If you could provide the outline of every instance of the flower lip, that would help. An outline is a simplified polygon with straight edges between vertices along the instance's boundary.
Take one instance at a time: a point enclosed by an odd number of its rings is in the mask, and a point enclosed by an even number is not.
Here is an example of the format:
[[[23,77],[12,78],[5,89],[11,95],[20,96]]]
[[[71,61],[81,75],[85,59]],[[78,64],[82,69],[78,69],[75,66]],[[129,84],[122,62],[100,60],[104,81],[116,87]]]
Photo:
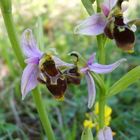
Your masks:
[[[57,84],[56,85],[52,84],[51,83],[50,79],[47,79],[46,83],[47,81],[46,85],[49,90],[53,96],[57,99],[62,99],[60,98],[64,97],[64,94],[67,88],[67,82],[65,78],[62,78],[64,77],[60,75],[58,79],[57,80]]]
[[[111,39],[114,39],[116,43],[117,47],[118,47],[127,52],[131,52],[129,51],[134,50],[135,38],[134,32],[136,29],[136,27],[133,23],[131,26],[128,24],[124,22],[124,19],[122,15],[120,16],[115,16],[115,18],[114,22],[112,21],[108,22],[104,30],[105,35]]]
[[[115,26],[113,33],[113,36],[115,40],[118,47],[124,50],[132,50],[134,46],[135,42],[135,36],[133,31],[126,25],[124,26]]]

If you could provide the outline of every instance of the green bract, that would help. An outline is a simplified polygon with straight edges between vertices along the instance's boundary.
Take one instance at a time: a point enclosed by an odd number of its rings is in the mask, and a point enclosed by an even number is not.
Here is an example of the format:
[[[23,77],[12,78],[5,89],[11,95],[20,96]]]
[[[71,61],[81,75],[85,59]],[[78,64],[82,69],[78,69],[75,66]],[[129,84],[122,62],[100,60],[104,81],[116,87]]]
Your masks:
[[[92,130],[89,128],[85,128],[82,133],[81,140],[94,140],[92,133]]]
[[[89,15],[92,15],[94,12],[94,10],[92,6],[92,2],[93,4],[95,0],[81,0]]]

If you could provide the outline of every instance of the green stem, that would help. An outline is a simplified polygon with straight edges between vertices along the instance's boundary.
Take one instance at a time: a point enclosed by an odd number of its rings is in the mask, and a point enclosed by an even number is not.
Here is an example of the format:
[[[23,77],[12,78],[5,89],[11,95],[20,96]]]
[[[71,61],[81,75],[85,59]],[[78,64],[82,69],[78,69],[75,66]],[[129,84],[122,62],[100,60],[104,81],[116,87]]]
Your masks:
[[[105,104],[106,100],[105,102],[105,97],[104,93],[101,93],[99,96],[99,127],[101,130],[104,126],[105,118]]]
[[[104,126],[105,118],[105,91],[100,90],[99,99],[99,127],[101,130]],[[98,37],[97,35],[97,42],[99,50],[99,63],[104,64],[105,64],[105,43],[106,41],[103,35],[99,35]],[[104,81],[104,76],[103,75],[101,76],[103,81]]]
[[[99,50],[99,63],[104,64],[105,64],[105,43],[104,36],[103,35],[99,35],[98,37],[97,35],[97,42]]]
[[[42,124],[43,126],[45,131],[48,138],[48,140],[55,140],[55,137],[50,123],[47,113],[46,113],[44,104],[43,104],[41,95],[38,90],[39,89],[35,89],[34,91],[33,89],[33,98],[37,108],[37,110],[39,114],[40,120],[41,118]]]
[[[13,14],[9,13],[2,12],[2,13],[4,20],[5,24],[8,34],[10,41],[12,45],[13,50],[19,63],[22,68],[26,67],[25,66],[25,64],[23,60],[24,60],[20,47],[16,47],[19,46],[20,46],[20,44],[16,34],[15,27],[13,23],[12,15]]]
[[[15,28],[14,22],[13,22],[11,6],[11,1],[9,0],[1,0],[0,3],[2,13],[5,24],[10,41],[12,45],[13,50],[22,69],[24,69],[25,65],[24,60],[20,47],[20,45]],[[48,114],[46,113],[44,105],[42,99],[41,95],[37,89],[35,89],[32,94],[37,108],[38,114],[39,112],[40,119],[41,121],[47,136],[48,136],[48,140],[55,140],[54,134],[49,120],[48,118]]]

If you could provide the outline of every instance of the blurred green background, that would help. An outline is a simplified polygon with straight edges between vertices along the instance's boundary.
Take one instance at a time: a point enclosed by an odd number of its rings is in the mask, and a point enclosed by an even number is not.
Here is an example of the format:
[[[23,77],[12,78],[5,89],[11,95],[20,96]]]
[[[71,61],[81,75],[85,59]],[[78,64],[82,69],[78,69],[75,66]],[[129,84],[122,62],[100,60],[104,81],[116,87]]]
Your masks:
[[[42,0],[38,1],[34,0],[12,0],[13,4],[13,11],[14,19],[19,36],[20,37],[25,28],[31,28],[36,36],[38,25],[42,25],[44,36],[39,39],[42,43],[41,50],[45,51],[56,50],[56,52],[61,58],[71,62],[70,58],[67,54],[72,51],[77,51],[87,59],[95,50],[98,54],[98,50],[95,37],[81,36],[74,35],[73,32],[75,25],[82,19],[89,16],[79,0],[75,1],[76,0],[67,1],[69,0]],[[46,139],[42,128],[39,119],[31,94],[26,97],[24,101],[21,100],[20,85],[20,80],[22,72],[13,53],[6,31],[1,14],[0,12],[0,140],[41,140]],[[85,113],[90,111],[87,107],[87,86],[84,78],[83,78],[79,87],[70,85],[65,95],[65,102],[58,102],[51,96],[46,87],[40,85],[41,91],[45,104],[46,109],[49,113],[49,117],[56,135],[57,140],[80,140],[80,136],[83,128],[83,122],[85,118]],[[122,93],[110,99],[107,103],[113,108],[111,127],[116,134],[114,138],[117,140],[139,140],[140,138],[140,87],[140,82],[138,81]],[[110,74],[106,75],[106,86],[110,86],[117,80],[127,72],[136,66],[140,64],[140,28],[136,32],[136,37],[135,54],[126,54],[116,47],[114,41],[108,41],[106,48],[106,56],[107,64],[111,63],[123,57],[128,59],[128,62],[121,66]],[[130,0],[130,7],[127,16],[133,19],[140,16],[139,10],[140,6],[140,2],[137,0]]]

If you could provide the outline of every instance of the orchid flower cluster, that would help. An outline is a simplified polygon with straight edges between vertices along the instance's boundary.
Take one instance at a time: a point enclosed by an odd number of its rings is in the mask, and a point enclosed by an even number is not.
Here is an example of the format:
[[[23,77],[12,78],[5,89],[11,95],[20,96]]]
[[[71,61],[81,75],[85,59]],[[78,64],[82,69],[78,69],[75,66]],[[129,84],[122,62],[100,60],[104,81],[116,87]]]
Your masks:
[[[66,90],[68,84],[72,83],[73,84],[79,85],[81,79],[80,74],[84,74],[85,75],[88,87],[88,106],[90,109],[93,105],[95,100],[96,92],[95,83],[91,73],[103,74],[112,72],[115,69],[123,62],[127,60],[123,58],[119,60],[112,64],[108,65],[103,65],[96,62],[95,63],[95,58],[96,54],[95,53],[91,55],[91,56],[83,68],[82,67],[79,73],[78,68],[75,64],[66,63],[56,56],[49,54],[41,52],[37,46],[37,44],[33,36],[32,31],[33,30],[28,29],[23,32],[22,39],[22,49],[24,53],[24,55],[28,58],[24,60],[27,64],[27,65],[23,72],[21,80],[21,87],[22,99],[24,99],[27,94],[36,87],[39,82],[46,85],[48,89],[56,99],[62,99],[64,98],[64,94]],[[65,70],[62,71],[63,67]]]
[[[91,113],[93,119],[85,120],[84,123],[84,128],[82,133],[81,140],[93,140],[94,138],[98,140],[113,140],[113,134],[111,128],[108,126],[110,125],[112,109],[106,105],[106,100],[110,97],[122,91],[135,82],[140,79],[140,65],[128,72],[110,87],[106,90],[105,83],[105,77],[101,74],[106,74],[111,72],[117,68],[122,63],[126,62],[125,57],[111,64],[106,65],[102,60],[105,58],[105,38],[115,40],[116,46],[120,48],[124,51],[130,53],[134,52],[135,37],[134,33],[140,24],[140,19],[136,19],[132,20],[127,19],[124,14],[128,8],[128,0],[106,0],[102,3],[99,2],[99,0],[82,0],[84,7],[92,6],[89,8],[93,8],[92,5],[95,1],[97,4],[98,13],[91,14],[87,19],[83,20],[80,24],[75,27],[74,33],[84,35],[96,36],[98,44],[99,50],[99,64],[96,58],[96,54],[97,53],[93,52],[87,61],[83,57],[77,53],[71,53],[71,56],[75,56],[77,58],[75,62],[71,63],[68,63],[62,60],[57,56],[51,53],[47,52],[43,52],[40,50],[34,37],[31,29],[26,29],[23,33],[21,39],[21,46],[19,43],[12,18],[12,0],[0,0],[0,6],[5,24],[9,38],[11,42],[13,49],[18,59],[20,66],[24,69],[22,74],[21,81],[21,87],[22,99],[24,99],[32,90],[36,88],[39,83],[44,84],[55,99],[60,100],[64,100],[65,93],[69,84],[80,85],[83,74],[86,79],[88,95],[88,108],[92,110],[95,103],[94,109]],[[39,94],[37,90],[34,90],[33,93],[35,103],[43,126],[46,134],[49,140],[55,140],[54,134],[42,101],[41,94]],[[99,93],[98,100],[95,105],[96,97],[96,87],[98,84]],[[24,60],[22,55],[21,48],[26,58],[25,59],[26,67],[24,68]],[[97,138],[93,137],[92,128],[95,128],[96,137]],[[82,61],[82,66],[77,62]]]
[[[106,65],[104,64],[99,64],[96,60],[96,52],[92,53],[90,57],[82,67],[79,67],[77,63],[68,63],[62,60],[58,57],[49,53],[43,53],[38,47],[31,30],[27,28],[24,32],[22,36],[21,46],[25,56],[26,56],[25,63],[26,61],[27,65],[23,72],[21,82],[21,87],[22,99],[24,99],[27,94],[32,90],[40,83],[44,84],[55,98],[60,100],[64,99],[64,94],[69,84],[79,85],[81,80],[81,75],[85,76],[87,82],[88,92],[88,108],[91,109],[95,102],[96,96],[96,88],[95,84],[96,84],[94,77],[95,74],[105,74],[110,73],[118,67],[122,63],[127,59],[123,58],[111,64]],[[127,9],[127,2],[122,0],[105,0],[101,5],[101,13],[96,13],[92,15],[86,19],[76,26],[74,32],[77,34],[96,36],[102,34],[104,34],[107,38],[115,40],[117,47],[121,48],[122,50],[130,53],[134,51],[135,37],[134,33],[136,30],[136,26],[139,20],[135,20],[129,21],[124,17],[124,13]],[[99,130],[97,136],[98,140],[113,140],[111,128],[105,124],[105,127]],[[90,131],[93,126],[89,121],[85,121],[85,127]],[[75,56],[78,57],[80,56]]]
[[[21,82],[21,87],[22,99],[24,99],[27,94],[32,90],[40,83],[45,84],[48,89],[53,96],[57,99],[59,100],[63,100],[64,98],[64,94],[67,88],[68,84],[73,84],[78,85],[80,84],[81,76],[79,75],[83,74],[85,75],[88,87],[88,108],[92,107],[95,101],[96,93],[95,83],[93,78],[92,73],[103,74],[112,72],[115,69],[123,62],[127,60],[123,58],[119,60],[112,64],[108,65],[103,65],[96,62],[95,59],[96,54],[94,52],[91,56],[83,68],[81,68],[79,72],[77,65],[64,62],[59,58],[56,56],[49,54],[41,52],[37,46],[37,44],[30,29],[28,29],[23,32],[22,39],[22,49],[26,57],[25,61],[27,64],[23,72]]]

